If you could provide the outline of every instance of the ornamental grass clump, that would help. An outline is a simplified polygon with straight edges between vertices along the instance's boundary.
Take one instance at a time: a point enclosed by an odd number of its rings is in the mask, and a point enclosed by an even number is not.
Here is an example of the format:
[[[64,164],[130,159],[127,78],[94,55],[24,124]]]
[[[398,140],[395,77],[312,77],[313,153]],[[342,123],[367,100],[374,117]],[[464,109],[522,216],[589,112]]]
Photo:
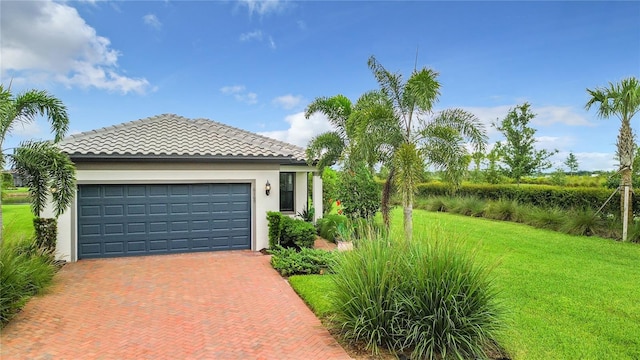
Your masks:
[[[336,291],[334,306],[336,310],[336,319],[342,327],[344,336],[348,339],[364,343],[365,347],[375,353],[382,347],[408,354],[413,358],[447,359],[486,358],[486,351],[492,347],[496,336],[501,327],[501,311],[495,286],[487,266],[476,262],[474,256],[453,243],[440,230],[425,232],[410,242],[396,236],[385,236],[373,234],[356,242],[356,248],[340,257],[334,266]]]

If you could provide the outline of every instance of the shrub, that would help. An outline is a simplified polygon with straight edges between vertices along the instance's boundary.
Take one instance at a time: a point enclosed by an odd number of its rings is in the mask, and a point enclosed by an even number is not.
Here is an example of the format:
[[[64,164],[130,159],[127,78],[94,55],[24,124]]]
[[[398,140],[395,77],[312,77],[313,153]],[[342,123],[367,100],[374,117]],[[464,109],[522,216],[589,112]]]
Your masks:
[[[308,222],[313,222],[313,219],[315,214],[315,210],[312,206],[311,208],[307,202],[305,209],[300,212],[297,213],[297,216],[300,217],[303,221]]]
[[[569,215],[567,220],[561,230],[564,232],[575,235],[584,235],[589,236],[594,234],[598,228],[603,227],[603,220],[595,214],[595,212],[589,209],[581,209],[583,210],[574,211]]]
[[[497,293],[486,267],[477,265],[472,256],[445,242],[436,241],[431,243],[412,242],[407,253],[406,269],[409,273],[404,280],[404,288],[400,291],[396,300],[397,313],[393,320],[393,331],[397,349],[412,349],[411,358],[473,359],[486,357],[485,350],[491,343],[500,327],[500,310],[496,301]]]
[[[269,248],[272,249],[276,247],[276,245],[280,245],[281,225],[281,220],[284,216],[278,212],[273,212],[269,211],[271,212],[267,212],[268,228],[268,232]]]
[[[55,252],[56,248],[57,236],[57,220],[54,218],[44,218],[36,217],[33,221],[35,232],[35,241],[37,246],[47,251],[51,252]]]
[[[381,200],[381,187],[375,180],[368,168],[363,163],[352,169],[346,169],[341,172],[340,177],[340,183],[337,191],[342,207],[343,213],[349,217],[354,218],[371,218],[378,211]]]
[[[497,201],[489,203],[486,208],[485,212],[485,216],[492,219],[499,220],[510,221],[516,219],[517,216],[518,204],[516,201],[502,199]]]
[[[315,228],[312,224],[299,219],[295,219],[277,212],[268,212],[267,215],[269,231],[269,245],[270,249],[276,248],[278,245],[284,247],[307,248],[313,247],[316,236],[316,232]]]
[[[49,253],[38,248],[32,240],[25,238],[9,241],[5,238],[1,245],[0,252],[0,327],[4,326],[24,305],[31,296],[39,293],[50,284],[56,269],[53,256]]]
[[[347,221],[347,216],[342,215],[333,214],[335,215],[328,215],[323,218],[318,220],[316,225],[318,230],[318,234],[325,239],[330,241],[335,242],[337,235],[338,235],[337,230],[340,224],[345,224]]]
[[[336,253],[318,249],[301,248],[299,251],[293,248],[284,248],[280,246],[276,246],[276,248],[268,250],[271,255],[271,264],[281,275],[286,276],[305,274],[320,274],[327,270],[334,260]]]
[[[485,350],[500,328],[500,310],[495,289],[487,267],[474,263],[473,257],[441,238],[443,233],[436,231],[430,234],[423,232],[422,237],[409,242],[376,235],[360,240],[356,248],[338,258],[334,267],[335,295],[333,306],[336,312],[336,319],[342,327],[346,339],[365,342],[366,348],[376,353],[381,345],[397,351],[412,351],[411,358],[486,358]]]
[[[389,242],[385,239],[373,238],[362,240],[354,250],[343,253],[336,263],[334,268],[335,294],[333,306],[336,310],[336,319],[343,329],[346,338],[364,342],[367,349],[377,354],[380,346],[393,347],[392,325],[395,312],[395,305],[394,296],[401,288],[402,270],[398,268],[402,261],[402,251],[396,248],[401,245],[394,242]]]
[[[464,183],[456,194],[462,197],[475,197],[485,200],[497,200],[504,199],[517,201],[522,204],[544,207],[556,207],[567,210],[585,208],[598,209],[604,204],[611,194],[611,189],[592,187],[562,187],[544,185],[486,184],[480,184]],[[418,185],[418,197],[437,196],[447,196],[447,185],[437,182],[432,182]],[[606,213],[619,213],[620,199],[615,197],[602,209]],[[640,196],[633,196],[634,210],[640,212]]]
[[[548,229],[557,231],[567,223],[567,212],[557,208],[546,208],[532,207],[525,217],[521,220],[525,223],[537,228]]]
[[[285,247],[308,248],[312,248],[314,244],[316,236],[316,231],[313,224],[301,220],[288,217],[283,217],[281,237],[281,245]]]

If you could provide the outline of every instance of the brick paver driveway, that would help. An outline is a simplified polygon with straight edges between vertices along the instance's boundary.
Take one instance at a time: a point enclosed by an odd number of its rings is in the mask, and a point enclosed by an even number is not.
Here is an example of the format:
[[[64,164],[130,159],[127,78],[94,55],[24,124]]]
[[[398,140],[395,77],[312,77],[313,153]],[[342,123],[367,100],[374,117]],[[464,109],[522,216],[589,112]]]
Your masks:
[[[55,284],[47,295],[32,299],[18,316],[2,331],[0,358],[5,359],[231,359],[350,359],[284,280],[269,266],[269,257],[249,251],[233,251],[84,261],[68,264],[56,275]]]

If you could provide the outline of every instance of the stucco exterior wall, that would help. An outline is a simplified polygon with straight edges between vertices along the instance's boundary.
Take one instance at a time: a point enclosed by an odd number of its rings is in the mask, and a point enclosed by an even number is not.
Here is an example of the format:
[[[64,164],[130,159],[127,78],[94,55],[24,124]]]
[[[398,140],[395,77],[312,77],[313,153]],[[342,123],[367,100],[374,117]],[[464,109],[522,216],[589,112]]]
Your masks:
[[[252,214],[251,249],[255,251],[268,247],[268,229],[266,217],[266,211],[279,211],[279,171],[296,171],[295,204],[297,212],[303,210],[307,202],[306,173],[316,169],[305,166],[281,166],[277,164],[238,164],[174,163],[123,163],[97,162],[95,163],[78,163],[76,176],[78,185],[89,184],[148,184],[209,183],[250,183],[252,191]],[[58,220],[58,229],[57,258],[68,261],[77,261],[77,199],[74,199],[73,204]],[[272,185],[271,195],[267,196],[264,189],[268,180]],[[51,216],[52,212],[49,207],[43,216]]]

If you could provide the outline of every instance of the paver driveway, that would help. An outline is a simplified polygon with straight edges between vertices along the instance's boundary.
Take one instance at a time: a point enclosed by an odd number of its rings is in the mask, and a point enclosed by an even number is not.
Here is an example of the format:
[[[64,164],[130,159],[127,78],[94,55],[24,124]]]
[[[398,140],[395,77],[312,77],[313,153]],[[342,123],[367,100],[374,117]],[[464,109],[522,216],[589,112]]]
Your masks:
[[[285,281],[269,266],[269,257],[249,251],[220,252],[91,260],[68,264],[56,275],[55,284],[47,295],[32,299],[18,316],[2,331],[0,357],[4,359],[22,358],[27,359],[323,359],[350,359]]]

